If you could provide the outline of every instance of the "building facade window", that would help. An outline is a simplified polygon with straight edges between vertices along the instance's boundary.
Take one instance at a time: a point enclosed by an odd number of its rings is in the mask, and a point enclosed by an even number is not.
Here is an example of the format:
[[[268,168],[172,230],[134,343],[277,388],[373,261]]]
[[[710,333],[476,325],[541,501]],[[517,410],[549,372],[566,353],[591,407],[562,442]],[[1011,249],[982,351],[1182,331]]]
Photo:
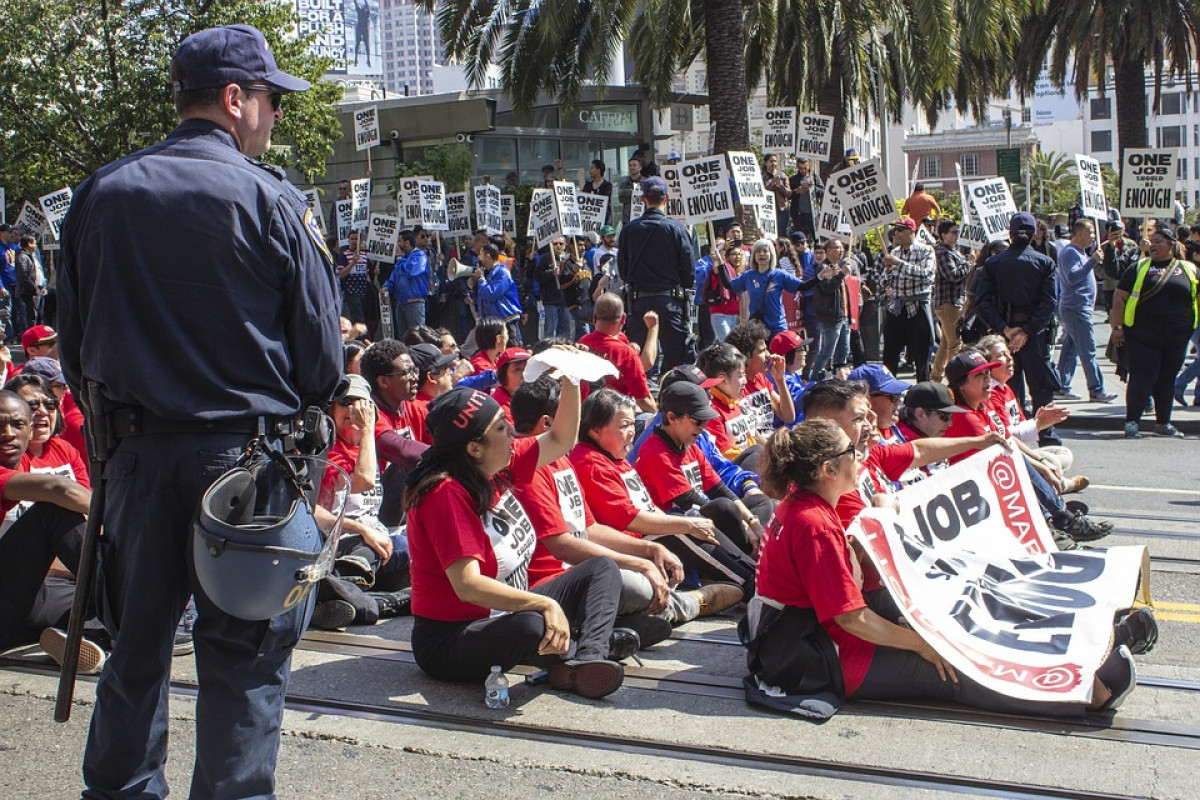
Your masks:
[[[1183,104],[1184,106],[1183,94],[1178,92],[1161,94],[1160,113],[1164,115],[1179,114],[1183,113]]]
[[[1027,124],[1032,121],[1032,110],[1028,107],[1023,107],[1021,115],[1022,119],[1022,123]]]
[[[1092,119],[1111,119],[1112,115],[1111,108],[1111,97],[1101,97],[1090,99],[1090,115]]]
[[[1112,131],[1105,130],[1101,131],[1091,131],[1091,152],[1096,153],[1110,152],[1113,150]]]
[[[921,176],[924,178],[936,178],[941,177],[941,159],[940,155],[935,154],[931,155],[926,155],[922,156],[921,167]]]
[[[960,157],[960,165],[964,176],[979,176],[979,159],[977,153],[963,153]]]
[[[1177,148],[1185,146],[1185,130],[1184,126],[1162,126],[1157,129],[1156,136],[1158,146],[1164,148]]]

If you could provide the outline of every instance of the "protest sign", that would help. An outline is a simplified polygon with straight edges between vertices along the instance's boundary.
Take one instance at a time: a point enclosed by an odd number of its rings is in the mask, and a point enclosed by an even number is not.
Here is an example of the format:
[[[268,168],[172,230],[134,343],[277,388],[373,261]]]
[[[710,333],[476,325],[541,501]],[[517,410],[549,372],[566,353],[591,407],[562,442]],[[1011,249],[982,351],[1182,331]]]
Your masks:
[[[767,193],[765,204],[758,206],[745,206],[744,209],[749,217],[750,224],[762,232],[763,238],[774,240],[778,239],[778,219],[776,210],[774,193]]]
[[[599,233],[606,221],[609,197],[604,195],[582,192],[577,192],[576,199],[584,230]]]
[[[352,217],[351,227],[355,230],[363,230],[367,228],[370,205],[371,185],[371,178],[350,180],[351,187]]]
[[[961,224],[965,225],[971,223],[971,206],[964,181],[960,162],[954,162],[955,169],[961,208]],[[914,169],[914,178],[916,173]]]
[[[329,234],[325,229],[326,223],[322,211],[319,193],[314,187],[301,192],[307,206],[311,211],[323,236]]]
[[[502,233],[503,225],[500,188],[490,184],[484,184],[473,187],[473,194],[477,228],[484,228],[488,235],[497,235]]]
[[[401,223],[398,217],[381,214],[372,214],[369,219],[368,230],[364,252],[369,259],[386,262],[393,262],[396,258],[396,247]]]
[[[727,155],[739,202],[744,206],[760,206],[765,203],[767,194],[762,179],[762,174],[755,155],[750,152],[730,151]]]
[[[845,215],[838,201],[836,192],[831,186],[827,188],[819,205],[814,205],[816,222],[816,237],[818,241],[837,238],[843,242],[847,241],[852,232],[846,220]]]
[[[355,141],[357,151],[362,151],[380,144],[380,132],[378,106],[365,107],[354,112],[354,119]]]
[[[986,230],[976,219],[969,223],[960,223],[958,244],[974,249],[982,249],[989,243]]]
[[[688,224],[697,224],[734,217],[733,203],[729,172],[723,156],[715,155],[682,162],[677,164],[685,219]]]
[[[632,183],[631,191],[630,208],[630,219],[636,219],[642,216],[645,210],[643,198],[643,194],[640,182]]]
[[[15,223],[15,227],[30,231],[36,234],[40,235],[47,226],[47,221],[45,216],[39,208],[26,200]]]
[[[68,186],[59,190],[43,196],[39,198],[39,205],[43,213],[46,222],[55,239],[61,239],[61,225],[69,210],[72,198],[72,191]]]
[[[1003,695],[1025,700],[1085,703],[1091,699],[1094,672],[1108,654],[1115,612],[1132,605],[1139,586],[1139,571],[1150,566],[1144,546],[1058,552],[1033,491],[1023,458],[995,446],[913,485],[896,495],[900,511],[868,507],[847,530],[863,545],[896,603],[913,629],[961,674]]]
[[[762,153],[767,154],[774,153],[790,156],[796,151],[796,109],[785,107],[767,108],[764,118],[762,133]]]
[[[830,152],[832,137],[834,117],[812,113],[804,113],[799,116],[796,127],[795,153],[797,157],[804,156],[826,162],[830,161]]]
[[[335,211],[337,222],[337,233],[339,246],[347,246],[349,242],[348,236],[353,229],[352,223],[353,217],[353,205],[352,200],[340,200],[335,202]]]
[[[538,248],[546,246],[552,239],[563,234],[554,191],[546,188],[535,188],[532,193],[530,203],[530,234],[537,243]]]
[[[579,207],[576,202],[576,188],[573,183],[566,181],[553,181],[553,193],[560,221],[560,228],[562,233],[567,236],[578,236],[584,233]]]
[[[500,200],[501,204],[502,222],[502,230],[504,234],[513,239],[517,237],[517,227],[516,204],[514,195],[501,194]]]
[[[835,189],[839,203],[853,232],[860,235],[874,228],[892,221],[898,216],[895,204],[883,175],[879,160],[871,159],[831,174],[827,182],[827,192],[830,186]]]
[[[1080,154],[1076,154],[1076,161],[1079,174],[1080,192],[1082,201],[1081,205],[1086,216],[1096,219],[1107,219],[1107,203],[1104,192],[1100,163],[1096,159]]]
[[[400,207],[400,218],[405,228],[412,228],[421,223],[420,191],[420,182],[433,180],[432,176],[410,176],[401,178],[398,199]]]
[[[470,216],[466,191],[456,193],[448,193],[446,197],[447,219],[448,223],[447,236],[451,237],[460,236],[469,236],[472,232]]]
[[[1160,218],[1173,218],[1177,171],[1176,153],[1169,151],[1159,151],[1147,149],[1126,149],[1124,157],[1121,188],[1121,215],[1126,216],[1144,216]]]
[[[988,243],[1008,239],[1010,219],[1017,211],[1006,179],[1002,177],[967,184],[968,196],[979,224],[985,230]]]
[[[421,200],[421,226],[427,230],[436,231],[448,230],[447,212],[445,187],[443,183],[438,181],[420,181],[418,186]]]
[[[666,216],[684,223],[686,219],[681,192],[679,164],[661,166],[661,176],[666,182],[668,186],[668,200],[663,210]]]

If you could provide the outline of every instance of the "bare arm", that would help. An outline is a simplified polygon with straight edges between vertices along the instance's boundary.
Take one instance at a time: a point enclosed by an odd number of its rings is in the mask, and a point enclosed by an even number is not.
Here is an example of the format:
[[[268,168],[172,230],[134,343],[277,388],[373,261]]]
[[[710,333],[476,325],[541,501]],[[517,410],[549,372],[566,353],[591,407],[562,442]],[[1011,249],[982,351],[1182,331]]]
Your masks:
[[[558,408],[550,429],[538,436],[539,456],[537,467],[542,467],[569,453],[576,443],[580,418],[580,390],[578,385],[563,377],[561,381],[562,387]]]
[[[998,444],[1010,449],[1006,439],[994,431],[986,434],[973,437],[951,438],[928,438],[911,441],[914,451],[913,467],[919,467],[949,459],[973,450],[980,450]]]
[[[793,398],[785,383],[786,363],[784,357],[774,354],[769,354],[769,369],[776,388],[770,391],[771,400],[775,415],[788,426],[796,420],[796,411]]]
[[[958,682],[956,674],[952,666],[938,655],[916,632],[891,623],[864,606],[863,608],[837,615],[834,620],[843,630],[870,643],[914,652],[935,666],[941,679]]]
[[[25,473],[18,473],[11,476],[5,486],[2,495],[5,500],[16,501],[47,502],[81,514],[87,514],[90,506],[91,491],[69,478],[63,476]]]
[[[534,611],[542,614],[546,624],[546,632],[538,650],[541,655],[566,653],[570,640],[569,623],[561,608],[553,599],[511,587],[499,581],[483,576],[475,559],[463,558],[446,567],[446,574],[458,598],[463,602],[501,611]]]
[[[640,361],[643,369],[647,371],[651,370],[657,358],[658,353],[659,321],[655,311],[647,311],[643,318],[647,331],[647,335],[645,343],[640,354]],[[647,409],[642,409],[652,411],[657,409]]]

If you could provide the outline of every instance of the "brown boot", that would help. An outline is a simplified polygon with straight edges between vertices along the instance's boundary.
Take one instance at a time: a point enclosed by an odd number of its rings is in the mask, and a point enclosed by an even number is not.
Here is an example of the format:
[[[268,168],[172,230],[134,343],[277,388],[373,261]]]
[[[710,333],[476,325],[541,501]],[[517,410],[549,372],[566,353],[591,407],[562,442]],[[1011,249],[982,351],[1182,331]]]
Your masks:
[[[700,609],[698,617],[704,617],[714,615],[728,609],[742,601],[743,593],[741,588],[731,583],[711,583],[691,593],[697,597]]]

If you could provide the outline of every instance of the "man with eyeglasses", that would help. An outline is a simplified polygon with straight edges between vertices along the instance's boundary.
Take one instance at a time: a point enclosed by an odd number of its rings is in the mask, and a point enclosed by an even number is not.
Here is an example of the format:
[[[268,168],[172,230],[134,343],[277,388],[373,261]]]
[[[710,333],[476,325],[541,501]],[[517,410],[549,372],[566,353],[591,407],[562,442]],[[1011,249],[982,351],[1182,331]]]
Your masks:
[[[902,397],[914,385],[898,379],[884,366],[879,364],[868,364],[856,368],[849,373],[848,379],[854,381],[863,381],[868,385],[870,404],[881,441],[887,445],[895,442],[894,426]]]
[[[107,480],[102,553],[98,566],[104,621],[115,639],[114,652],[99,681],[83,769],[87,798],[166,797],[168,690],[173,640],[189,595],[194,593],[199,615],[194,634],[199,688],[196,715],[196,755],[190,797],[272,796],[291,650],[307,622],[312,598],[267,621],[245,621],[223,612],[191,574],[191,524],[204,491],[261,434],[266,447],[283,449],[303,408],[328,406],[339,384],[342,363],[333,262],[313,213],[281,173],[254,160],[269,150],[273,126],[283,117],[282,95],[308,89],[310,84],[279,69],[262,33],[250,26],[234,25],[204,30],[185,39],[173,55],[171,81],[179,124],[163,141],[103,168],[78,188],[64,225],[58,286],[61,365],[75,398],[92,403],[93,414],[111,413],[118,439],[106,463],[122,480]]]

